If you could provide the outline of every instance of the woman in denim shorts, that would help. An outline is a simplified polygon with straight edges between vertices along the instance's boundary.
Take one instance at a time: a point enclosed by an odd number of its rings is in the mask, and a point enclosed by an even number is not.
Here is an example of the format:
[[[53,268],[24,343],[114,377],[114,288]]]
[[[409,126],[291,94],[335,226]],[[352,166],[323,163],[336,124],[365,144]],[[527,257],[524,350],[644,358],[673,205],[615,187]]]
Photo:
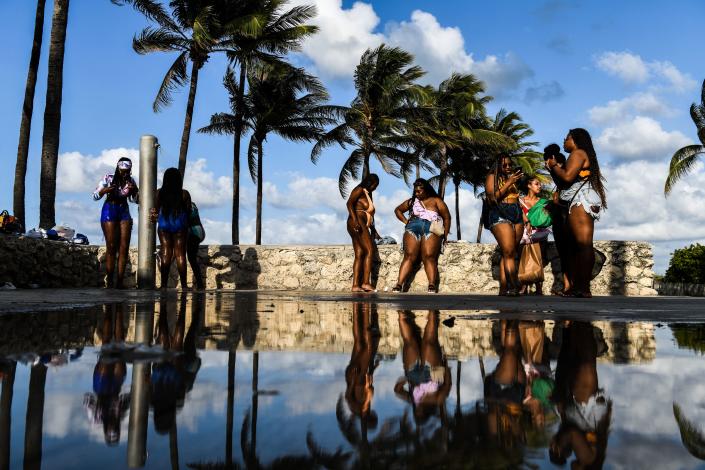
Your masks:
[[[494,170],[487,175],[485,184],[487,201],[489,206],[484,223],[485,228],[490,230],[498,243],[502,256],[500,263],[500,284],[499,295],[515,296],[519,295],[520,284],[518,278],[518,267],[516,262],[517,248],[524,231],[522,212],[518,202],[519,192],[517,185],[522,176],[521,169],[514,172],[511,157],[507,154],[498,156]]]
[[[451,219],[447,206],[427,180],[420,178],[414,182],[414,191],[412,197],[401,204],[395,209],[395,216],[406,225],[403,240],[404,257],[401,264],[397,283],[393,290],[400,293],[414,265],[420,257],[428,280],[428,293],[437,293],[439,280],[438,269],[438,259],[442,246],[446,241],[450,229]],[[430,231],[432,222],[443,220],[444,235],[440,237]],[[408,218],[404,215],[408,213]]]

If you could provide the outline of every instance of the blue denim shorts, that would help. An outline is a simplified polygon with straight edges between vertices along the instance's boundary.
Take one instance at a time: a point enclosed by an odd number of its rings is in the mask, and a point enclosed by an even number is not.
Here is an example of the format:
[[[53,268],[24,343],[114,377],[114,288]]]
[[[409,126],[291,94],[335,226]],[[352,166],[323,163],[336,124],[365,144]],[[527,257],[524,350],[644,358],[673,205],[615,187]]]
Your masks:
[[[176,216],[167,216],[160,211],[158,219],[158,231],[169,233],[177,233],[188,229],[187,222],[187,213],[181,213]]]
[[[408,222],[405,228],[405,233],[410,233],[415,237],[417,241],[420,241],[422,237],[428,238],[431,233],[430,230],[431,222],[427,220],[416,217],[412,217]]]
[[[487,219],[485,224],[485,228],[490,229],[496,225],[502,223],[518,224],[523,223],[522,211],[518,203],[500,203],[498,206],[493,205],[489,207]]]
[[[104,202],[101,213],[101,223],[106,222],[112,222],[133,221],[130,213],[128,203],[120,203]]]

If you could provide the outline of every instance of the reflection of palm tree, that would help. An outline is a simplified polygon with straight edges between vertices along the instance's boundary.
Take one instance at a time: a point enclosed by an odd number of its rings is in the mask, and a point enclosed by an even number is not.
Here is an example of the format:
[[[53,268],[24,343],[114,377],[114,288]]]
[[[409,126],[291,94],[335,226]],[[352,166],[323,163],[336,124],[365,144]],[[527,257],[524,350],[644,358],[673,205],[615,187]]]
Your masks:
[[[41,469],[42,447],[42,436],[45,387],[47,367],[41,362],[31,367],[27,406],[25,432],[24,469]]]
[[[12,402],[14,387],[14,383],[16,368],[16,362],[12,361],[5,368],[2,380],[2,392],[0,396],[0,469],[5,470],[10,468],[9,464],[10,460],[11,415]]]
[[[690,454],[701,460],[705,460],[705,434],[694,424],[685,417],[679,405],[674,402],[673,407],[674,416],[678,425],[681,437],[681,441]]]

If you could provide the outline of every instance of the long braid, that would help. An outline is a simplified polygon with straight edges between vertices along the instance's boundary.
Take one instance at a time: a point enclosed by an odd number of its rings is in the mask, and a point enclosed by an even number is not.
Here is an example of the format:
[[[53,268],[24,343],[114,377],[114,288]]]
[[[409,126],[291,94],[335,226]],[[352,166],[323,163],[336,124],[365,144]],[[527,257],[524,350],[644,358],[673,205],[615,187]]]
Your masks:
[[[596,153],[594,149],[590,135],[586,129],[579,128],[569,130],[570,134],[578,148],[586,152],[590,166],[590,175],[588,181],[593,189],[597,192],[600,197],[602,207],[607,209],[606,192],[604,184],[606,180],[602,175]]]

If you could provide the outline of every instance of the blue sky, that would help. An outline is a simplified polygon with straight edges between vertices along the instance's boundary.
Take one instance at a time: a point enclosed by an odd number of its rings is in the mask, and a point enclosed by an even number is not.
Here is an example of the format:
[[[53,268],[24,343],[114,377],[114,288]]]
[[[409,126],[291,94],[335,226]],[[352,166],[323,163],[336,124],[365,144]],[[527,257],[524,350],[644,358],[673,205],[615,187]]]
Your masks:
[[[496,97],[488,109],[494,113],[501,107],[518,112],[534,129],[541,148],[551,142],[560,142],[570,127],[585,127],[591,132],[608,181],[609,209],[597,226],[597,239],[644,239],[655,243],[656,272],[664,272],[672,249],[705,239],[705,216],[700,209],[705,177],[702,166],[676,187],[674,196],[663,199],[662,188],[666,166],[674,150],[696,140],[687,107],[698,98],[705,71],[705,53],[700,45],[705,3],[694,1],[573,2],[557,0],[542,2],[393,1],[357,2],[334,0],[311,0],[320,10],[316,22],[321,29],[292,60],[320,76],[329,89],[332,103],[347,104],[353,96],[351,74],[363,51],[384,42],[408,49],[429,73],[425,80],[436,84],[454,71],[474,73],[486,82],[490,94]],[[159,168],[176,166],[187,91],[176,93],[172,105],[157,115],[150,106],[161,79],[174,57],[167,54],[136,55],[131,47],[131,37],[149,23],[133,9],[113,6],[109,1],[73,0],[70,7],[65,63],[57,209],[57,222],[65,222],[90,236],[92,243],[103,243],[98,223],[100,205],[89,198],[93,187],[121,155],[135,155],[141,133],[157,135],[162,146]],[[337,176],[346,152],[330,148],[314,166],[309,159],[311,145],[286,143],[272,136],[265,145],[264,243],[347,243],[344,202],[337,193]],[[27,0],[4,0],[0,5],[9,47],[0,50],[3,72],[0,76],[0,153],[8,171],[0,172],[0,207],[12,208],[12,189],[20,116],[33,31],[36,2]],[[229,229],[232,146],[231,139],[192,133],[186,184],[201,205],[210,244],[229,241]],[[27,184],[28,228],[38,222],[38,182],[51,8],[49,0],[45,20],[45,33],[36,95]],[[220,84],[226,63],[222,57],[213,56],[200,74],[193,129],[205,125],[212,113],[227,110],[227,98]],[[403,229],[391,212],[409,190],[401,181],[384,175],[377,197],[379,231],[399,237]],[[254,240],[254,184],[243,174],[242,242]],[[469,187],[461,191],[461,225],[465,238],[473,238],[480,208]]]

